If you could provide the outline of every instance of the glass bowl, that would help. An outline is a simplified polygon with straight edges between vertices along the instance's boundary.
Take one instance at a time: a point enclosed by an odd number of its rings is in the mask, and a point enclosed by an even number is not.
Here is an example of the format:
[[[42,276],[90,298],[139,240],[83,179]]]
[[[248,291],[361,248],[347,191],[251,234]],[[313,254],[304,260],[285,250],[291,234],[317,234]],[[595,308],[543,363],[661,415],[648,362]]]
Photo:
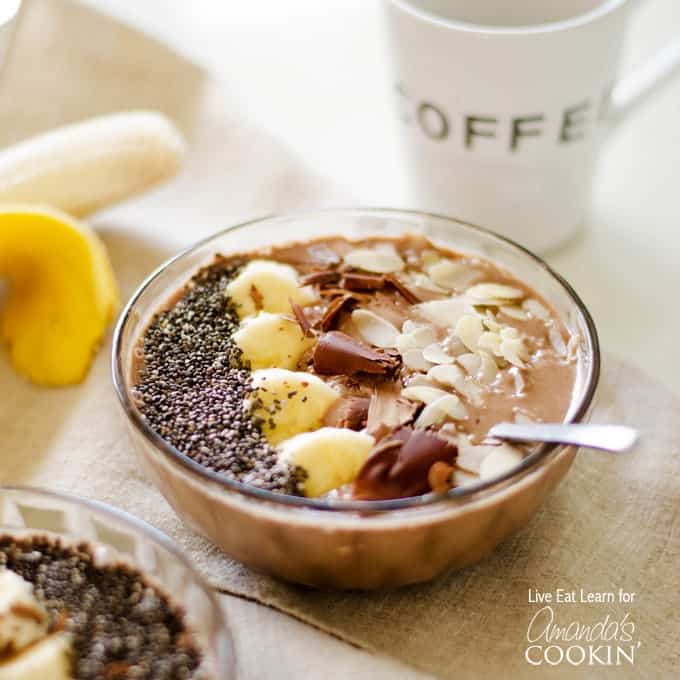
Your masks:
[[[102,503],[35,488],[0,486],[0,534],[18,538],[36,535],[46,536],[67,544],[86,542],[91,546],[98,564],[124,562],[139,570],[184,610],[187,622],[193,631],[197,645],[203,651],[205,677],[216,680],[232,680],[235,676],[235,664],[231,634],[216,596],[168,537],[145,523],[122,511]]]
[[[113,381],[137,450],[146,471],[181,518],[238,561],[281,578],[313,586],[368,589],[403,585],[428,580],[445,571],[474,563],[509,535],[523,527],[568,470],[577,451],[572,447],[545,445],[536,448],[522,463],[502,476],[442,493],[388,501],[353,501],[333,499],[309,499],[273,493],[233,481],[204,468],[171,446],[147,426],[131,397],[132,368],[135,344],[156,311],[202,266],[218,252],[227,255],[269,245],[334,235],[356,238],[421,233],[447,248],[488,258],[526,283],[551,303],[571,332],[581,337],[575,390],[565,422],[577,422],[587,419],[598,381],[600,361],[597,333],[589,313],[571,287],[536,256],[512,242],[489,231],[453,219],[427,213],[381,209],[336,209],[271,216],[230,227],[186,250],[153,272],[128,302],[115,331],[112,359]]]

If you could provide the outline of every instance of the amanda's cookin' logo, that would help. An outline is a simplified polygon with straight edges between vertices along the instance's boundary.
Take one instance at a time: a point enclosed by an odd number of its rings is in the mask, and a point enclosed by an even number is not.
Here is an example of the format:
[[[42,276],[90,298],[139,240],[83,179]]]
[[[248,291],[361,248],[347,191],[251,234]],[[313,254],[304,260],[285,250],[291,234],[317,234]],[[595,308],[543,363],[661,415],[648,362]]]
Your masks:
[[[526,662],[534,666],[555,666],[566,664],[573,666],[616,666],[635,665],[636,654],[642,643],[636,639],[636,627],[628,612],[618,619],[608,613],[592,622],[584,623],[575,619],[560,619],[552,604],[545,604],[532,617],[528,625],[526,637],[527,643],[524,652]],[[635,593],[597,593],[612,597],[605,600],[592,598],[592,593],[558,590],[554,593],[539,593],[529,590],[529,602],[576,603],[602,604],[615,602],[615,595],[620,602],[632,602]]]

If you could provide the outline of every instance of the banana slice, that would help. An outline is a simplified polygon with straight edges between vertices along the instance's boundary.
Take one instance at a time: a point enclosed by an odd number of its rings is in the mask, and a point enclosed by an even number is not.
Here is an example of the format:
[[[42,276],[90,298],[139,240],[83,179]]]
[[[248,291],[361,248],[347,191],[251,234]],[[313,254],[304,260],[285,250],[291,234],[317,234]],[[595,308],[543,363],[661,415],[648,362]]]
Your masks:
[[[47,634],[48,618],[46,611],[33,595],[33,586],[16,573],[8,569],[3,569],[0,573],[0,659],[6,654],[19,652]]]
[[[341,395],[316,376],[305,372],[297,372],[276,368],[255,370],[252,374],[252,383],[256,391],[250,403],[251,411],[254,417],[263,419],[262,430],[270,443],[277,444],[297,434],[321,427],[323,417],[330,407]]]
[[[69,635],[62,633],[55,633],[32,645],[20,653],[10,657],[5,661],[0,663],[0,680],[71,680],[72,676],[71,671],[71,641]]]
[[[260,312],[257,316],[244,319],[239,330],[233,335],[233,339],[243,353],[243,358],[250,362],[251,369],[258,369],[274,367],[289,369],[295,369],[303,353],[314,344],[314,339],[305,337],[299,325],[294,321],[279,314],[272,314],[268,312]]]
[[[49,205],[76,216],[83,216],[106,207],[144,191],[175,174],[180,168],[185,148],[184,140],[169,119],[159,113],[139,111],[117,113],[66,126],[28,140],[3,150],[0,154],[0,202],[25,202]]]
[[[298,275],[294,268],[287,265],[267,260],[252,260],[244,268],[239,275],[228,284],[226,291],[236,305],[239,316],[243,318],[254,315],[260,310],[273,313],[290,313],[292,301],[303,307],[314,303],[318,300],[310,287],[300,287],[298,283]]]
[[[303,486],[305,495],[311,497],[318,497],[333,489],[353,481],[367,458],[374,444],[374,438],[367,434],[342,428],[325,427],[312,432],[303,433],[284,441],[280,446],[281,459],[303,468],[308,474]]]
[[[0,209],[0,277],[9,279],[9,291],[0,319],[0,335],[9,348],[10,358],[16,370],[37,384],[46,385],[66,385],[80,382],[86,374],[94,354],[118,306],[118,293],[111,265],[103,245],[96,235],[86,226],[57,211],[24,206],[5,206]]]

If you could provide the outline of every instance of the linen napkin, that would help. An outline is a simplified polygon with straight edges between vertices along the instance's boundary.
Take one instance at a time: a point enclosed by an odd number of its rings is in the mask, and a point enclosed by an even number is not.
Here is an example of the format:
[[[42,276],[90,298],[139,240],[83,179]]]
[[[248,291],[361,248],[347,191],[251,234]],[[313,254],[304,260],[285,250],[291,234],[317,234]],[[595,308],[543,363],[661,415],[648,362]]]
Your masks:
[[[482,563],[426,585],[375,593],[337,593],[289,585],[254,572],[224,557],[218,550],[184,526],[138,468],[110,383],[107,346],[83,386],[56,391],[32,387],[15,375],[5,361],[0,362],[0,385],[7,398],[0,413],[0,430],[3,434],[0,480],[52,488],[109,502],[150,522],[173,537],[217,589],[274,607],[358,646],[387,655],[441,677],[476,678],[481,672],[519,677],[542,676],[546,666],[533,668],[525,659],[529,621],[542,605],[529,602],[529,592],[613,593],[635,593],[633,602],[554,604],[555,623],[564,627],[573,621],[591,626],[605,619],[620,622],[626,614],[634,626],[635,666],[572,668],[565,663],[550,669],[552,677],[608,677],[614,669],[617,677],[669,677],[680,663],[678,594],[680,586],[680,435],[677,431],[680,402],[659,383],[613,357],[607,356],[594,419],[600,422],[625,422],[639,427],[644,434],[639,450],[623,457],[582,450],[566,479],[526,529],[505,543]],[[147,241],[107,229],[103,232],[125,295],[167,254]]]
[[[423,586],[377,593],[336,593],[283,584],[230,561],[206,541],[184,527],[138,467],[109,381],[108,344],[100,353],[85,384],[70,389],[43,390],[24,383],[0,356],[0,481],[43,486],[106,501],[134,513],[173,537],[217,589],[269,605],[363,648],[380,652],[444,678],[502,677],[671,677],[680,664],[678,646],[680,569],[680,435],[676,432],[680,403],[662,386],[611,356],[606,359],[596,420],[636,424],[646,433],[637,452],[621,457],[583,451],[566,479],[527,528],[478,565]],[[17,49],[0,87],[13,95],[2,98],[0,144],[93,113],[132,107],[159,108],[175,118],[188,135],[192,147],[185,173],[163,189],[95,221],[111,253],[124,298],[172,250],[245,212],[294,207],[333,195],[332,187],[307,172],[291,153],[249,126],[209,77],[153,41],[81,7],[58,0],[37,0],[29,5],[17,38]],[[634,664],[571,666],[566,660],[555,666],[533,666],[527,659],[529,623],[544,603],[529,602],[529,592],[555,595],[558,587],[567,592],[635,594],[633,602],[553,604],[555,623],[565,628],[571,621],[583,626],[626,619],[635,625],[624,650],[634,645]],[[47,59],[60,75],[58,87],[41,69]],[[40,111],[34,104],[36,96],[51,102]],[[541,654],[532,648],[528,658],[536,662]]]

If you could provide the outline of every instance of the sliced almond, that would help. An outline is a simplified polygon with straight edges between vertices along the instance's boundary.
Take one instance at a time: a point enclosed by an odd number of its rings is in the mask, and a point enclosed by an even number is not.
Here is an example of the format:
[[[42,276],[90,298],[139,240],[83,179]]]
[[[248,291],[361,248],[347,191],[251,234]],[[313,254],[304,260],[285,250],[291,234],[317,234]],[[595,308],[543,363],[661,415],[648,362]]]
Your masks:
[[[486,479],[502,475],[518,465],[523,459],[523,454],[517,449],[506,444],[502,444],[498,446],[490,447],[493,450],[485,457],[480,466],[480,478]]]
[[[479,317],[467,314],[459,319],[455,326],[455,334],[471,352],[477,349],[478,342],[484,330],[482,323]]]
[[[415,373],[408,377],[406,387],[424,386],[433,387],[433,382],[426,374],[422,373]]]
[[[431,326],[419,325],[412,332],[412,334],[419,347],[423,348],[428,345],[436,341],[436,330]]]
[[[467,300],[455,297],[441,300],[433,300],[420,303],[414,306],[414,310],[423,317],[429,321],[443,327],[455,328],[457,323],[462,316],[469,314],[473,311]]]
[[[386,249],[362,249],[364,248],[351,251],[344,256],[344,261],[348,266],[376,273],[388,273],[402,271],[404,268],[404,261],[394,250]]]
[[[443,411],[446,416],[454,420],[464,420],[468,418],[468,412],[461,400],[455,395],[448,394],[429,405],[436,409]]]
[[[483,282],[475,285],[467,289],[465,295],[472,300],[474,304],[492,304],[504,301],[519,299],[525,295],[522,290],[514,287],[500,284]]]
[[[520,369],[514,365],[508,372],[512,375],[514,381],[515,387],[515,396],[520,396],[523,394],[525,386],[525,381]]]
[[[478,406],[482,404],[481,392],[478,386],[474,383],[467,379],[463,371],[459,366],[453,365],[439,365],[432,368],[428,373],[428,377],[438,383],[452,388],[474,405]]]
[[[437,382],[444,385],[455,388],[460,384],[465,381],[465,375],[463,371],[459,366],[453,365],[442,365],[432,367],[428,372],[428,377]]]
[[[427,404],[431,403],[448,394],[446,391],[430,386],[409,386],[401,390],[401,396],[411,401],[421,402]]]
[[[482,361],[480,355],[476,353],[467,353],[457,357],[456,360],[465,370],[467,374],[473,377],[477,376],[480,370]]]
[[[500,312],[511,318],[522,321],[526,321],[529,317],[528,313],[524,311],[521,307],[514,305],[505,305],[500,307]]]
[[[490,384],[494,382],[498,375],[498,367],[493,357],[488,352],[480,351],[479,354],[481,362],[481,365],[479,373],[479,379],[486,384]]]
[[[552,324],[548,331],[549,338],[552,346],[557,354],[562,357],[567,356],[567,346],[560,330],[556,325]]]
[[[500,333],[490,332],[488,331],[481,334],[478,341],[477,346],[480,349],[485,350],[494,355],[501,356],[501,349],[502,339]]]
[[[422,350],[423,357],[428,361],[434,364],[449,364],[453,363],[454,359],[451,355],[449,355],[439,343],[432,343]]]
[[[534,299],[530,298],[522,301],[522,309],[533,317],[545,321],[549,321],[551,317],[549,310],[542,304]]]
[[[421,349],[412,334],[405,334],[403,333],[398,335],[395,342],[395,346],[399,351],[403,355],[406,351],[414,349],[419,350]]]
[[[512,339],[520,337],[519,331],[515,328],[511,326],[503,326],[500,331],[500,337],[503,339]]]
[[[500,344],[500,355],[509,362],[515,366],[521,368],[525,368],[525,361],[528,360],[528,353],[521,338],[504,338]]]
[[[433,405],[426,405],[414,423],[415,428],[422,429],[443,422],[446,418],[445,413],[441,410],[433,407]]]
[[[398,337],[396,341],[396,346],[399,351],[403,353],[409,349],[422,349],[428,345],[436,341],[436,332],[430,325],[426,326],[421,324],[417,324],[410,320],[406,320],[402,326],[402,332]]]
[[[374,247],[376,251],[383,253],[393,254],[398,255],[395,245],[393,243],[385,241],[375,243]]]
[[[429,277],[422,273],[416,273],[411,277],[412,285],[419,288],[432,292],[442,294],[447,294],[449,290],[438,285]]]
[[[383,348],[393,348],[397,346],[397,339],[399,335],[398,329],[385,319],[370,311],[363,309],[355,309],[350,316],[358,332],[365,341],[375,346]]]
[[[433,364],[424,359],[422,351],[418,349],[409,349],[402,353],[402,360],[404,365],[411,370],[427,372],[431,368]]]
[[[490,331],[495,333],[500,332],[501,328],[502,328],[501,324],[496,321],[490,313],[490,310],[487,310],[487,314],[483,319],[483,323],[486,329]]]
[[[452,333],[446,337],[444,341],[442,341],[442,345],[447,353],[454,357],[456,357],[469,352],[461,340]]]
[[[454,395],[447,394],[439,399],[427,405],[416,420],[415,425],[416,428],[424,428],[442,422],[448,418],[454,420],[465,420],[468,416],[467,411],[459,398]]]
[[[476,272],[463,262],[444,259],[433,264],[427,268],[427,272],[432,281],[439,286],[449,290],[461,289],[468,285],[476,276]]]
[[[483,460],[489,455],[494,447],[483,445],[472,445],[465,437],[459,437],[457,441],[458,449],[458,455],[456,459],[456,465],[470,473],[478,474]]]

